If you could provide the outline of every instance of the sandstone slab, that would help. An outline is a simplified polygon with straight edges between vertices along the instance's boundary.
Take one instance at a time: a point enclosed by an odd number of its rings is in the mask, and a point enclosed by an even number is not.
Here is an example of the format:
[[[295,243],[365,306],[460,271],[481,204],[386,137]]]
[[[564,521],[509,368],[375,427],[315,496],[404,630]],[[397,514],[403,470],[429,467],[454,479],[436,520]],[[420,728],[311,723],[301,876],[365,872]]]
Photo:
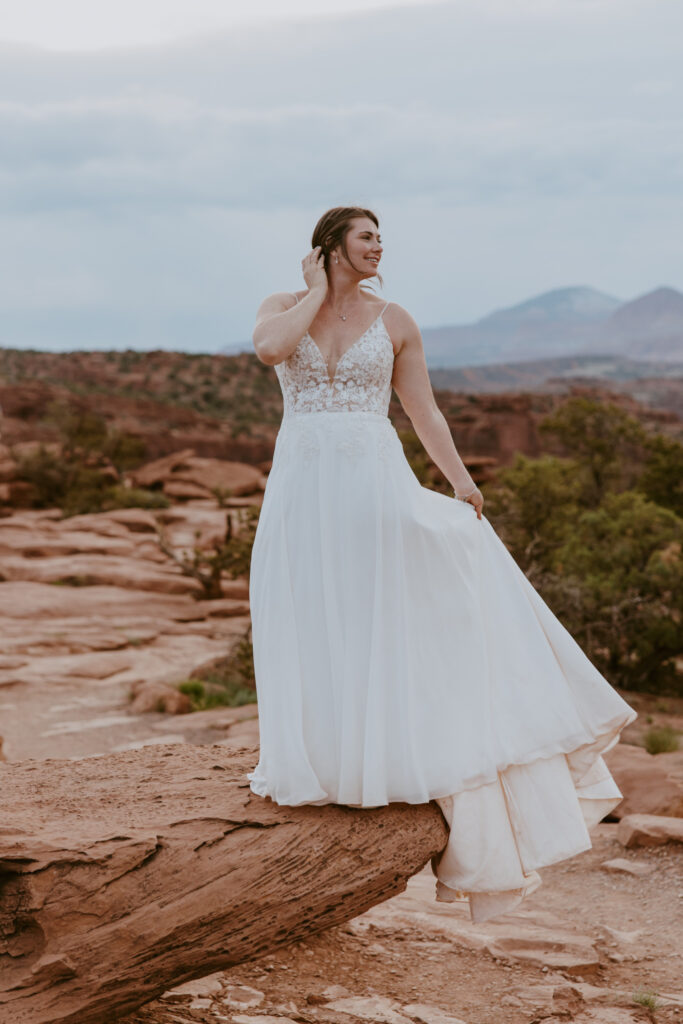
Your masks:
[[[622,845],[628,848],[659,846],[668,843],[683,843],[683,819],[675,817],[666,817],[642,814],[633,814],[625,817],[620,821],[617,832],[617,838]]]
[[[347,1014],[354,1017],[383,1024],[409,1024],[410,1017],[401,1012],[401,1004],[394,1000],[381,996],[353,996],[334,1000],[326,1004],[326,1009]]]
[[[378,808],[356,809],[337,805],[282,807],[251,793],[246,775],[255,766],[259,753],[254,747],[237,756],[220,747],[188,747],[176,745],[77,760],[28,760],[0,765],[0,791],[14,794],[4,812],[0,838],[3,885],[0,894],[0,1018],[19,1024],[108,1024],[175,987],[246,961],[350,919],[404,890],[408,879],[444,847],[449,833],[437,804],[392,804]]]
[[[614,818],[622,818],[630,814],[651,814],[672,817],[683,817],[683,750],[653,755],[643,748],[621,742],[605,754],[605,761],[625,799],[610,813]]]
[[[636,877],[643,877],[651,873],[654,869],[654,865],[644,863],[640,862],[627,860],[623,858],[616,858],[603,862],[600,866],[605,870],[614,873],[618,873],[627,874]]]
[[[402,1012],[421,1024],[467,1024],[461,1018],[457,1018],[440,1008],[429,1004],[415,1003],[402,1006]]]
[[[149,487],[162,483],[176,467],[183,464],[186,460],[194,455],[194,449],[189,448],[174,452],[144,465],[127,474],[131,480],[136,486]]]

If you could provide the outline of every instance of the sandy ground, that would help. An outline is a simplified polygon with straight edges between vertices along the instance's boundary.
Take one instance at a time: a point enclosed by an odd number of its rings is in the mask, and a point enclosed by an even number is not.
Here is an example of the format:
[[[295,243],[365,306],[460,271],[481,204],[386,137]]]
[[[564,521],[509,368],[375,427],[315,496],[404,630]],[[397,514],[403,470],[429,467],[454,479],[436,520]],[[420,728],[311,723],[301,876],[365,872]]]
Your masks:
[[[406,891],[345,924],[257,961],[211,977],[224,987],[213,999],[196,994],[172,994],[125,1020],[131,1024],[197,1020],[224,1021],[265,1014],[300,1021],[352,1021],[350,1009],[361,1010],[360,1018],[400,1024],[401,1018],[416,1020],[415,1004],[420,1004],[427,1024],[449,1024],[443,1014],[467,1024],[527,1024],[542,1020],[603,1021],[610,1024],[640,1020],[683,1021],[683,857],[671,847],[634,853],[623,849],[616,839],[616,824],[602,824],[593,832],[594,849],[542,871],[543,885],[514,912],[484,925],[472,926],[464,904],[442,905],[433,900],[433,877],[428,866],[411,880]],[[542,962],[553,955],[552,932],[561,958],[570,932],[581,949],[594,950],[593,963],[581,968],[557,969]],[[642,878],[610,874],[600,864],[618,856],[651,867],[651,873]],[[238,1013],[230,1003],[230,986],[248,986],[264,995],[258,1005]],[[653,1013],[633,1001],[636,989],[659,994],[660,1007]],[[496,955],[480,945],[507,936],[508,956]],[[339,1010],[335,998],[361,997],[371,1003]],[[536,927],[549,934],[536,948],[524,935]]]

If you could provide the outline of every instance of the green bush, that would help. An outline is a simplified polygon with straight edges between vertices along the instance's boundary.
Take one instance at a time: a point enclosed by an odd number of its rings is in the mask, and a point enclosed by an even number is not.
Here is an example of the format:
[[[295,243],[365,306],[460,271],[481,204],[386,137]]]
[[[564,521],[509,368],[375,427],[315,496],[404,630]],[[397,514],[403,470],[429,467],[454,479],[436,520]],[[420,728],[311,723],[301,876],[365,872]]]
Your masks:
[[[84,466],[76,456],[65,453],[60,458],[41,445],[36,452],[20,459],[17,466],[17,478],[31,484],[33,489],[32,508],[60,508],[65,516],[97,512],[126,507],[159,508],[168,507],[170,503],[166,496],[157,492],[126,488],[118,484],[112,484],[110,478],[100,468]]]
[[[649,753],[654,755],[665,752],[672,752],[679,749],[679,733],[669,726],[651,727],[645,734],[642,742]]]
[[[573,454],[571,458],[546,455],[536,460],[519,455],[512,466],[500,474],[498,484],[486,488],[486,511],[516,561],[595,664],[615,686],[646,692],[675,695],[683,693],[683,679],[680,669],[683,640],[683,520],[679,515],[682,446],[675,440],[646,433],[639,423],[614,405],[585,398],[571,398],[545,421],[545,429]]]
[[[114,485],[108,489],[103,499],[102,510],[108,510],[116,508],[126,508],[133,507],[147,509],[169,508],[171,504],[170,499],[160,491],[149,490],[142,488],[129,488],[119,485]]]
[[[647,455],[643,471],[638,481],[638,488],[651,500],[683,517],[683,443],[659,434],[649,440],[647,447]]]
[[[581,601],[577,616],[566,608],[565,622],[603,671],[625,688],[649,692],[674,692],[681,682],[676,663],[681,651],[681,617],[683,613],[683,522],[673,513],[650,502],[637,492],[627,491],[620,494],[608,494],[599,508],[582,513],[552,557],[552,567],[556,576],[572,580],[580,589]]]
[[[583,499],[586,504],[597,505],[609,489],[627,489],[633,485],[649,439],[641,423],[614,403],[581,396],[569,398],[552,414],[544,419],[540,426],[541,433],[554,438],[569,455],[579,463],[582,471]]]
[[[194,710],[205,710],[213,707],[228,706],[234,707],[256,702],[255,678],[251,637],[251,627],[245,633],[238,641],[229,655],[203,674],[201,679],[189,679],[178,684],[179,690],[190,698]]]
[[[202,590],[196,595],[198,599],[209,600],[219,599],[223,596],[221,583],[223,572],[233,579],[249,574],[252,550],[261,508],[257,505],[251,505],[244,508],[229,511],[226,515],[226,531],[224,537],[215,543],[212,549],[206,550],[198,547],[194,548],[191,559],[180,556],[168,542],[162,528],[158,528],[160,549],[177,563],[184,575],[192,577],[200,583]],[[218,501],[222,500],[220,490],[214,489]],[[236,528],[233,520],[237,521]]]

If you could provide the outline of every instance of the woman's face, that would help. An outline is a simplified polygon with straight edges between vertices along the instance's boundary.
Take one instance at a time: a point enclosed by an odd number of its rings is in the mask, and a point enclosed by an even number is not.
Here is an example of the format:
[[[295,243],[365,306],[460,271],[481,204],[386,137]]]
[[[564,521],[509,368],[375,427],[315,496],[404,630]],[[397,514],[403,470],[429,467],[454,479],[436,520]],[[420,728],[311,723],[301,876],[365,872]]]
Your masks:
[[[379,230],[371,219],[363,217],[364,218],[354,218],[346,235],[345,241],[350,261],[354,269],[365,277],[375,276],[383,251]],[[340,249],[339,254],[340,262],[344,259],[343,254]]]

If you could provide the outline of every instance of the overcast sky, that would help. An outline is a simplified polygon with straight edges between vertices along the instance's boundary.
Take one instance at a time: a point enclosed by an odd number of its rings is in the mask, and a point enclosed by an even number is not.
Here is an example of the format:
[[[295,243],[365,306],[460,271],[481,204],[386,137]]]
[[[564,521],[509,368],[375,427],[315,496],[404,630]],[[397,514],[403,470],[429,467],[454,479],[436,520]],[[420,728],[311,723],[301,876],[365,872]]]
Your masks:
[[[329,205],[358,204],[377,210],[384,240],[384,294],[408,308],[422,326],[467,322],[551,288],[585,284],[626,300],[665,283],[683,289],[683,7],[680,0],[457,0],[437,3],[346,2],[342,0],[250,0],[248,23],[224,0],[121,0],[105,6],[82,0],[0,0],[0,344],[41,348],[168,347],[210,352],[250,339],[256,306],[270,291],[303,287],[299,266],[316,220]]]

